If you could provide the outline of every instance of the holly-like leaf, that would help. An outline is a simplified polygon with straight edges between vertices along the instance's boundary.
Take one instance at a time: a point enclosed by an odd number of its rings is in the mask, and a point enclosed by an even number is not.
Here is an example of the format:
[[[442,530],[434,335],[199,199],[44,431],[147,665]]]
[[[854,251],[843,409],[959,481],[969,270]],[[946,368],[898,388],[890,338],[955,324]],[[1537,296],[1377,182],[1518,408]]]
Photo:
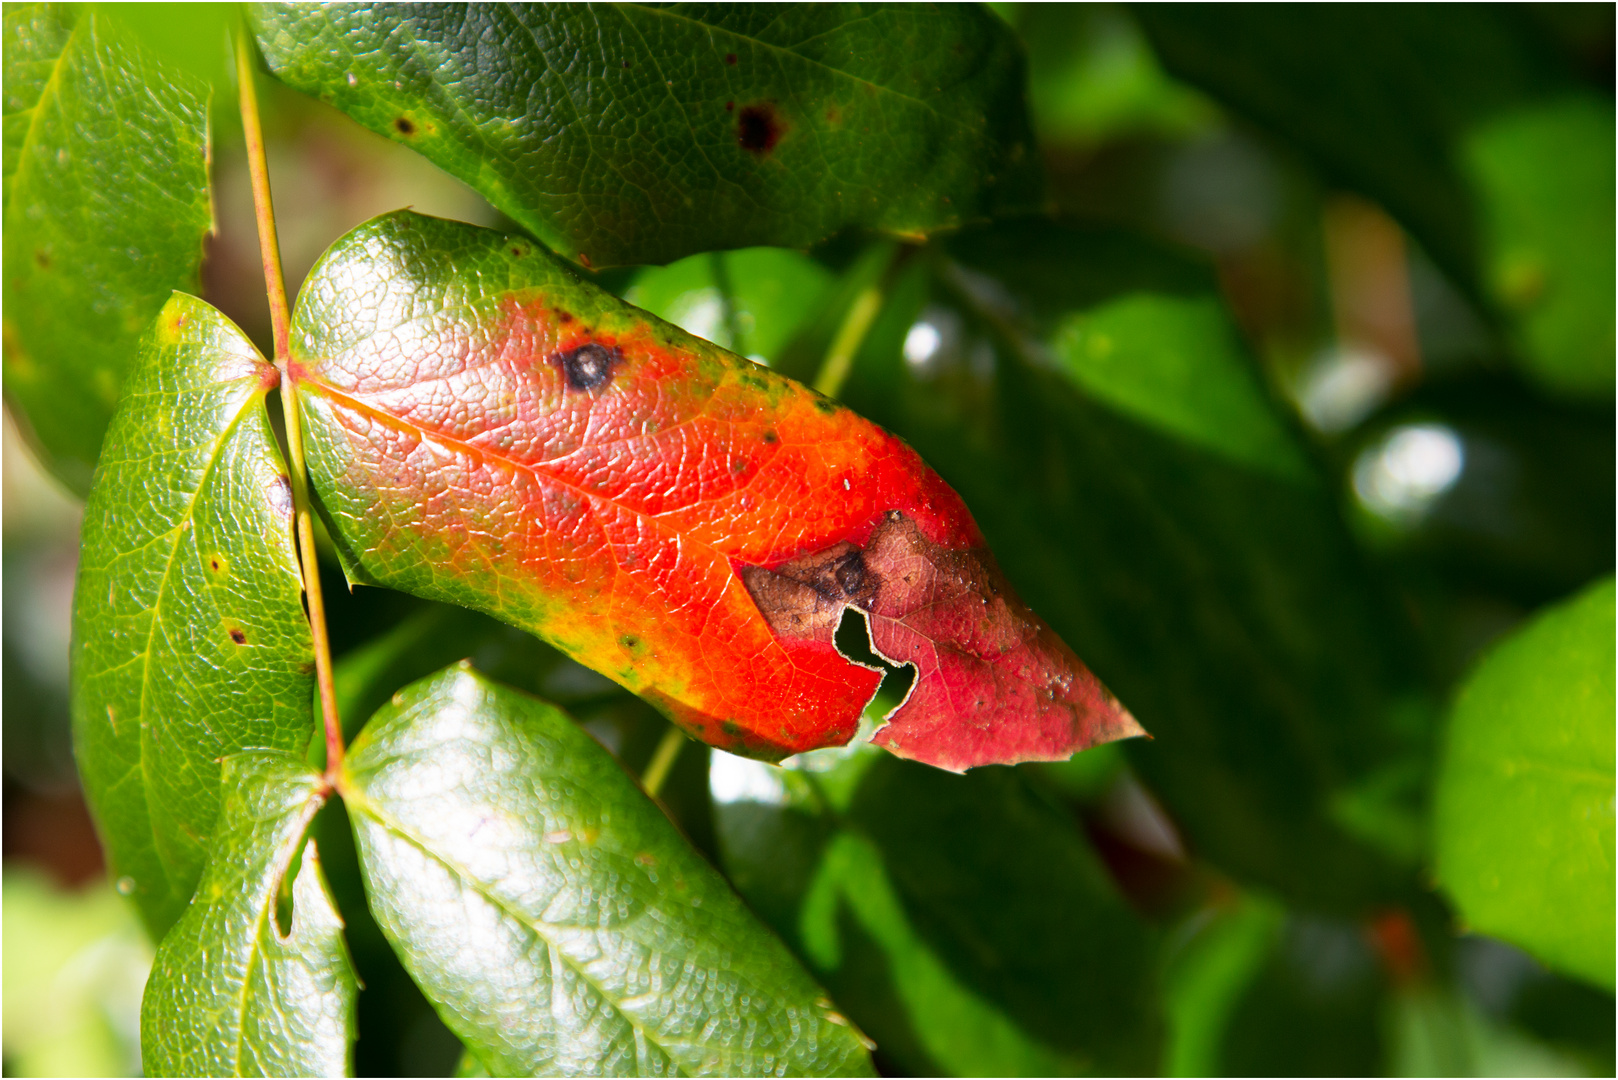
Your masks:
[[[1610,577],[1545,612],[1493,649],[1463,686],[1454,704],[1436,798],[1437,875],[1471,928],[1518,943],[1552,966],[1611,990],[1614,983],[1614,729],[1614,583]]]
[[[147,1076],[342,1076],[348,1073],[358,986],[343,939],[343,923],[324,884],[314,843],[303,846],[306,831],[324,799],[321,777],[296,758],[272,752],[251,751],[226,758],[222,778],[224,796],[208,864],[194,899],[158,949],[142,1002],[142,1058]],[[291,925],[282,928],[277,906],[284,891],[291,893]]]
[[[1211,273],[1181,255],[1125,234],[1033,221],[960,235],[934,265],[920,259],[898,279],[843,390],[848,404],[907,439],[975,506],[1005,569],[1156,737],[1128,744],[1130,757],[1185,833],[1191,848],[1233,875],[1313,905],[1349,910],[1404,885],[1367,835],[1335,807],[1395,766],[1422,775],[1422,715],[1397,712],[1412,687],[1407,628],[1365,572],[1329,494],[1271,401],[1220,304]]]
[[[806,974],[603,748],[554,707],[484,679],[462,664],[408,687],[373,717],[347,757],[341,785],[354,828],[372,910],[411,973],[443,1017],[493,1075],[826,1075],[864,1072],[871,1067],[856,1035]]]
[[[991,762],[1061,759],[1088,745],[1141,733],[1131,718],[1004,582],[962,501],[902,442],[815,392],[653,318],[584,283],[526,239],[402,212],[368,222],[338,242],[306,280],[294,318],[292,377],[304,416],[310,467],[351,576],[485,611],[534,633],[649,700],[704,742],[769,758],[849,740],[882,675],[839,654],[833,638],[849,607],[869,613],[874,647],[893,663],[918,665],[915,690],[877,737],[894,752],[955,770]]]
[[[828,769],[823,762],[791,770],[715,753],[709,767],[723,864],[748,902],[784,936],[892,1064],[908,1075],[1027,1076],[1146,1073],[1155,1068],[1162,1025],[1156,1001],[1152,933],[1124,903],[1072,819],[1039,798],[1011,770],[982,770],[955,777],[863,749]]]
[[[595,266],[665,262],[697,252],[764,244],[805,247],[851,225],[914,237],[1032,204],[1038,199],[1039,169],[1023,98],[1023,63],[1016,39],[1000,20],[974,5],[808,5],[786,8],[727,5],[477,5],[471,6],[252,4],[256,34],[271,70],[291,85],[328,101],[374,131],[406,143],[485,195],[495,206],[563,254]]]
[[[1525,371],[1543,386],[1564,394],[1610,399],[1613,392],[1615,260],[1611,245],[1588,242],[1614,231],[1614,114],[1610,93],[1583,87],[1527,11],[1498,4],[1448,8],[1412,4],[1386,9],[1349,5],[1307,5],[1265,12],[1241,5],[1147,5],[1134,11],[1168,68],[1277,133],[1317,162],[1330,178],[1382,201],[1459,281],[1493,303],[1510,324]]]
[[[202,871],[218,811],[220,758],[247,747],[302,753],[312,738],[313,645],[302,606],[290,488],[263,402],[277,375],[236,327],[201,300],[174,293],[143,340],[86,508],[73,622],[72,707],[76,757],[110,862],[157,938],[180,915]]]
[[[85,4],[7,4],[4,16],[4,379],[6,398],[24,423],[48,468],[73,489],[85,493],[139,336],[176,288],[195,289],[204,235],[213,227],[209,189],[207,88],[144,54],[101,10]]]

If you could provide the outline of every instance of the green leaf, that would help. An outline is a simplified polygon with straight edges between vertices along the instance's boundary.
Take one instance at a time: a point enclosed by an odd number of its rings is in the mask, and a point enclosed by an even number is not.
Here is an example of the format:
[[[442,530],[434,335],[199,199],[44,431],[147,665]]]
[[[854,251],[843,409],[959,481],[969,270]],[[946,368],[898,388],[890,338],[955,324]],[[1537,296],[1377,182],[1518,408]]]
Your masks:
[[[1399,728],[1412,686],[1408,628],[1367,575],[1328,492],[1242,352],[1207,269],[1126,234],[1075,229],[1048,222],[1011,223],[958,237],[946,258],[908,270],[872,330],[843,395],[849,405],[906,439],[966,498],[1007,575],[1155,738],[1127,747],[1128,755],[1186,833],[1190,847],[1229,873],[1307,905],[1351,912],[1409,886],[1410,875],[1342,825],[1333,805],[1401,761],[1424,769],[1425,732]]]
[[[4,13],[4,384],[7,398],[51,471],[79,494],[87,491],[102,441],[141,333],[177,287],[195,291],[204,235],[212,228],[206,87],[150,58],[95,7],[75,4],[12,4]]]
[[[1272,11],[1233,5],[1140,5],[1134,11],[1168,69],[1266,126],[1315,160],[1330,178],[1381,201],[1463,285],[1492,302],[1511,326],[1526,373],[1555,392],[1609,399],[1614,387],[1614,253],[1610,244],[1587,242],[1613,233],[1614,115],[1610,95],[1593,95],[1564,67],[1527,15],[1499,4],[1449,8],[1410,4],[1384,10],[1352,5],[1306,5]]]
[[[831,272],[802,253],[773,248],[757,248],[737,251],[696,255],[667,267],[645,270],[624,294],[624,299],[698,336],[757,361],[773,364],[806,320],[820,308],[835,279]]]
[[[195,898],[159,947],[142,1004],[142,1048],[144,1071],[151,1076],[346,1076],[353,1042],[357,983],[342,936],[343,923],[325,886],[314,844],[304,845],[305,833],[324,799],[322,778],[297,759],[277,752],[249,751],[224,760],[222,809],[209,861]],[[292,906],[290,926],[281,928],[277,907],[289,875]]]
[[[1498,305],[1513,316],[1519,351],[1529,374],[1543,385],[1569,395],[1611,400],[1614,386],[1614,327],[1612,299],[1618,278],[1611,246],[1591,240],[1614,232],[1615,147],[1613,105],[1586,97],[1569,97],[1508,112],[1470,131],[1463,150],[1467,174],[1478,194],[1485,286]]]
[[[851,752],[815,752],[844,758],[828,770],[820,761],[795,771],[714,752],[709,769],[724,864],[749,902],[797,949],[893,1065],[914,1075],[1049,1075],[1142,1073],[1155,1066],[1161,1023],[1154,993],[1152,934],[1121,899],[1073,822],[1031,793],[1009,769],[982,769],[956,777],[865,749]]]
[[[434,8],[385,5],[258,4],[250,7],[258,39],[271,70],[291,85],[333,104],[367,127],[414,147],[561,253],[593,266],[666,262],[696,252],[764,244],[806,247],[850,225],[913,237],[1031,205],[1038,197],[1040,171],[1024,104],[1022,51],[1004,23],[975,6],[584,6]]]
[[[349,752],[342,781],[373,913],[440,1014],[494,1075],[840,1074],[870,1069],[857,1037],[786,950],[751,914],[605,750],[554,707],[484,679],[462,664],[405,689],[373,718]]]
[[[1209,1076],[1221,1074],[1222,1043],[1233,1012],[1274,950],[1284,919],[1284,910],[1257,897],[1242,896],[1232,903],[1196,913],[1181,932],[1171,937],[1177,947],[1171,953],[1165,976],[1165,1003],[1171,1030],[1162,1074],[1172,1076]]]
[[[1570,600],[1549,609],[1493,649],[1464,684],[1453,707],[1436,798],[1437,875],[1471,928],[1520,944],[1549,965],[1611,990],[1614,984],[1614,798],[1615,626],[1613,578],[1607,577]]]
[[[218,811],[220,758],[247,747],[303,753],[316,730],[311,708],[313,647],[303,607],[293,532],[291,492],[263,402],[277,375],[237,328],[201,300],[175,293],[143,340],[87,504],[73,620],[72,703],[75,750],[85,790],[120,888],[132,895],[155,939],[179,916],[200,877]]]

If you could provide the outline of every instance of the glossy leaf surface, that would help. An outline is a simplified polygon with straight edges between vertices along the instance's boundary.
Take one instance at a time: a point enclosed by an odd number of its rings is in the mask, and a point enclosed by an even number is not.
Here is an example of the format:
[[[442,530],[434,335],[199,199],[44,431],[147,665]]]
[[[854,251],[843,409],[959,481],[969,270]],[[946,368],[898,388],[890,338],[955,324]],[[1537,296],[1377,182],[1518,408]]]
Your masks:
[[[1611,989],[1614,977],[1614,709],[1614,586],[1609,578],[1543,613],[1492,650],[1463,686],[1453,708],[1436,799],[1437,874],[1470,927],[1521,945],[1550,965]]]
[[[406,143],[484,194],[494,205],[564,255],[596,266],[667,262],[690,253],[763,244],[805,247],[849,225],[914,236],[1031,205],[1038,200],[1039,170],[1023,99],[1021,53],[1002,22],[976,6],[819,5],[779,8],[697,4],[600,6],[494,5],[457,8],[379,4],[264,4],[251,7],[258,40],[272,71],[292,86],[328,101],[373,130]]]
[[[142,1058],[146,1074],[169,1076],[344,1076],[348,1071],[358,987],[343,939],[343,924],[328,893],[313,843],[304,846],[305,833],[323,800],[320,777],[295,757],[251,750],[225,759],[222,781],[224,796],[209,862],[192,903],[160,945],[142,1003]],[[290,874],[291,923],[283,932],[276,907]]]
[[[204,234],[212,228],[206,87],[167,68],[139,49],[102,10],[77,4],[12,4],[4,13],[4,378],[6,397],[28,428],[45,464],[79,494],[87,491],[102,441],[141,334],[175,289],[195,290]]]
[[[1235,875],[1306,903],[1349,909],[1398,885],[1400,877],[1367,831],[1342,822],[1334,806],[1385,775],[1421,774],[1423,729],[1401,730],[1401,700],[1413,688],[1405,623],[1380,598],[1325,491],[1217,309],[1211,274],[1182,256],[1122,234],[1034,222],[963,235],[950,246],[951,259],[907,271],[854,366],[843,396],[851,406],[907,439],[977,508],[1006,572],[1129,705],[1154,740],[1129,743],[1129,756],[1184,831],[1190,848]],[[1110,347],[1095,369],[1086,334],[1105,329]],[[1402,787],[1386,812],[1415,817]],[[1152,386],[1151,408],[1140,407],[1135,391]]]
[[[856,1036],[786,950],[751,914],[605,750],[554,707],[484,679],[462,665],[410,686],[374,717],[351,749],[342,781],[374,914],[443,1018],[494,1075],[820,1075],[864,1072],[870,1065]]]
[[[1167,67],[1283,137],[1312,157],[1333,179],[1383,202],[1460,282],[1491,301],[1510,322],[1526,373],[1556,392],[1602,398],[1613,392],[1615,260],[1611,245],[1588,242],[1614,231],[1614,117],[1611,97],[1582,86],[1528,14],[1505,6],[1372,8],[1316,5],[1264,12],[1240,6],[1142,5],[1134,11]]]
[[[959,777],[888,758],[867,748],[829,769],[820,763],[789,770],[716,752],[709,766],[724,867],[747,899],[801,955],[879,1048],[879,1063],[908,1075],[1013,1075],[1140,1074],[1154,1069],[1162,1024],[1154,994],[1152,934],[1122,900],[1074,822],[1032,793],[1011,770],[981,770]]]
[[[72,698],[75,749],[83,783],[111,863],[157,938],[181,914],[201,873],[218,810],[219,759],[249,746],[302,754],[312,738],[313,647],[301,600],[290,489],[263,403],[276,373],[227,319],[200,300],[175,293],[144,339],[87,504],[73,621]]]
[[[1140,732],[1133,720],[1005,584],[962,501],[903,443],[820,395],[653,318],[578,280],[528,240],[402,212],[373,220],[342,239],[308,277],[295,312],[292,373],[305,417],[311,472],[352,577],[483,610],[532,632],[647,699],[704,742],[768,758],[848,740],[882,676],[841,656],[833,637],[849,606],[869,613],[876,652],[920,669],[913,693],[876,738],[895,752],[945,767],[1066,757],[1082,747]]]

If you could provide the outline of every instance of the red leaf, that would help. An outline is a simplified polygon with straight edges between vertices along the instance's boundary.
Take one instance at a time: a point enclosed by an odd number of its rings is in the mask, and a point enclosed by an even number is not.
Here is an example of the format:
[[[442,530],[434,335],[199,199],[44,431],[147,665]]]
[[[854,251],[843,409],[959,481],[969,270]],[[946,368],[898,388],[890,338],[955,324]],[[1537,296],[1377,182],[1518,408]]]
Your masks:
[[[338,243],[306,282],[296,315],[291,379],[307,422],[309,463],[348,562],[376,582],[482,609],[532,631],[651,701],[694,735],[715,746],[771,758],[849,740],[882,675],[842,657],[832,639],[845,606],[869,611],[874,648],[894,662],[917,664],[914,692],[875,738],[898,754],[953,769],[994,762],[1059,759],[1098,742],[1143,733],[1070,650],[1010,592],[959,497],[901,441],[815,392],[682,332],[584,283],[522,239],[400,212],[365,224]],[[357,339],[339,334],[358,320],[372,329]]]

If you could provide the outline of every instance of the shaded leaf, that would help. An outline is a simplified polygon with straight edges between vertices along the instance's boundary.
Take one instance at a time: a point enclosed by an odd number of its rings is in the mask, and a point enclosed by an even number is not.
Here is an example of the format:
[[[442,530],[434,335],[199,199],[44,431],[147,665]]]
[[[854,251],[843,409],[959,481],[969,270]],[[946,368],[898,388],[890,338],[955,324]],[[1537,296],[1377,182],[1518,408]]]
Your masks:
[[[1501,4],[1448,8],[1412,5],[1386,9],[1314,5],[1264,12],[1242,6],[1140,5],[1134,11],[1168,68],[1268,127],[1313,158],[1331,178],[1383,202],[1457,278],[1508,317],[1527,373],[1551,390],[1600,398],[1612,395],[1614,361],[1613,246],[1588,240],[1614,231],[1614,117],[1611,99],[1583,89],[1528,15]]]
[[[274,752],[252,751],[228,757],[223,767],[221,816],[207,867],[191,905],[159,946],[142,1005],[142,1058],[146,1074],[176,1076],[342,1076],[348,1073],[358,986],[343,938],[343,923],[326,888],[314,843],[304,846],[305,833],[324,799],[321,777],[295,758]],[[285,931],[278,923],[277,903],[289,874],[292,913]]]
[[[980,770],[960,778],[884,758],[867,749],[829,768],[819,762],[787,770],[715,752],[709,768],[724,865],[745,897],[800,953],[879,1048],[879,1063],[913,1075],[1057,1075],[1149,1072],[1155,1065],[1161,1023],[1155,999],[1151,933],[1125,905],[1072,821],[1036,797],[1009,770]]]
[[[1021,51],[1008,29],[985,10],[963,5],[806,6],[787,9],[700,5],[583,7],[260,4],[250,10],[270,70],[291,85],[328,101],[373,130],[413,146],[559,252],[596,266],[665,262],[696,252],[763,244],[806,247],[850,225],[917,236],[1037,202],[1040,173],[1023,102]]]
[[[140,335],[177,287],[195,290],[204,234],[212,228],[206,87],[149,57],[95,7],[75,4],[11,4],[4,14],[4,303],[4,379],[6,396],[51,471],[81,495],[86,490]]]
[[[342,779],[374,914],[443,1018],[494,1075],[841,1074],[870,1068],[857,1038],[805,973],[604,750],[554,707],[488,681],[463,665],[413,685],[378,712],[351,749]]]
[[[474,608],[535,632],[575,659],[638,693],[704,742],[764,757],[847,742],[882,675],[839,654],[834,634],[850,607],[870,614],[874,647],[893,663],[918,665],[917,687],[880,735],[898,753],[947,767],[1068,756],[1076,749],[1140,731],[1065,645],[1008,589],[960,499],[903,443],[820,395],[653,318],[580,281],[529,240],[403,212],[375,219],[339,241],[306,280],[294,318],[292,376],[306,420],[309,465],[351,577]]]
[[[1541,615],[1492,650],[1463,686],[1454,704],[1436,797],[1437,876],[1473,928],[1519,944],[1550,965],[1610,989],[1614,980],[1614,708],[1614,584],[1610,577]]]
[[[1333,798],[1394,766],[1423,768],[1424,731],[1402,729],[1413,681],[1407,627],[1369,578],[1333,504],[1215,308],[1212,275],[1184,257],[1122,234],[1033,222],[963,235],[950,246],[955,259],[916,265],[897,285],[844,389],[848,404],[907,439],[980,511],[991,542],[1011,578],[1117,689],[1155,741],[1129,744],[1130,757],[1198,852],[1239,878],[1264,884],[1294,900],[1341,910],[1405,887],[1409,879],[1334,817]],[[1095,393],[1083,350],[1063,352],[1061,328],[1082,325],[1101,311],[1117,356],[1134,358],[1126,377],[1141,394],[1140,408],[1125,393]],[[1192,421],[1199,399],[1231,403]],[[1160,320],[1114,315],[1132,309],[1174,316]]]
[[[1233,903],[1197,912],[1181,933],[1170,937],[1176,947],[1171,951],[1164,979],[1165,1004],[1171,1030],[1161,1074],[1171,1076],[1209,1076],[1221,1074],[1225,1035],[1233,1014],[1276,947],[1285,918],[1282,908],[1254,897],[1240,897]]]
[[[263,403],[277,376],[238,329],[201,300],[175,293],[143,340],[87,505],[73,619],[72,700],[75,750],[85,790],[114,872],[135,900],[156,938],[180,915],[201,873],[218,810],[219,759],[249,746],[302,754],[316,730],[311,708],[313,654],[294,546],[291,492]]]

